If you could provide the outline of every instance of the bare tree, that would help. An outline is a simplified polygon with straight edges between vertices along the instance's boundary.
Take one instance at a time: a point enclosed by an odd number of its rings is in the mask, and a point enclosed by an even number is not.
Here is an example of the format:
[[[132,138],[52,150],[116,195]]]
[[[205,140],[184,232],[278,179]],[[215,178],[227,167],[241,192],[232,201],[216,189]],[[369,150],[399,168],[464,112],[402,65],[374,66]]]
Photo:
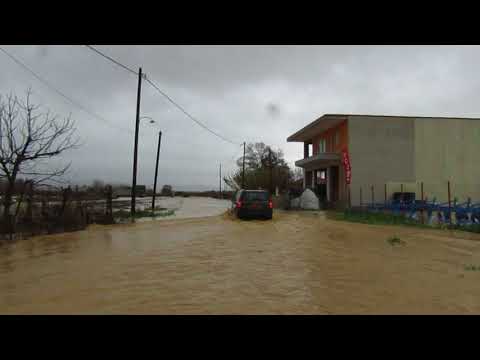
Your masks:
[[[16,214],[11,214],[12,198],[16,181],[19,176],[25,179],[24,185],[31,186],[58,181],[60,177],[66,173],[70,166],[51,167],[49,163],[52,158],[78,146],[78,140],[74,138],[75,129],[74,124],[70,117],[59,119],[57,115],[52,115],[49,111],[42,113],[38,105],[33,105],[30,100],[32,90],[28,90],[24,101],[11,94],[6,97],[0,97],[0,179],[6,183],[3,199],[3,219],[4,225],[9,233],[14,231],[15,218]]]

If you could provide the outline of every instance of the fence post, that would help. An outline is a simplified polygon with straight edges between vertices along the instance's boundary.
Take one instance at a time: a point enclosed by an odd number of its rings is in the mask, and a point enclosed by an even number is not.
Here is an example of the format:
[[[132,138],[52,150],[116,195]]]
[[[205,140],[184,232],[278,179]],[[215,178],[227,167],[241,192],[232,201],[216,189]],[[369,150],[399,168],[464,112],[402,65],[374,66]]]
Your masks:
[[[363,205],[362,198],[362,187],[360,187],[360,207],[364,206]]]
[[[424,203],[424,193],[423,182],[421,182],[421,205],[422,203],[421,212],[421,219],[423,225],[424,223],[424,209],[423,211]]]
[[[468,197],[467,202],[468,203],[467,207],[468,211],[467,212],[468,221],[470,224],[472,220],[471,215],[472,215],[471,210],[471,199],[472,198]]]
[[[32,222],[33,220],[33,200],[34,192],[33,183],[30,183],[27,192],[27,196],[26,200],[27,204],[26,213],[26,219],[28,222]]]
[[[384,203],[386,209],[387,203],[387,185],[385,182],[384,187]]]
[[[348,206],[350,210],[351,207],[351,194],[350,185],[347,185],[348,193]]]
[[[111,185],[107,185],[106,190],[106,198],[107,196],[106,203],[106,214],[108,222],[110,222],[113,220],[112,201],[112,187]]]
[[[65,212],[66,207],[67,203],[68,202],[70,197],[71,188],[70,186],[66,187],[68,188],[62,189],[62,204],[61,213],[62,217]]]
[[[46,221],[48,216],[47,209],[47,194],[42,194],[41,197],[41,213],[42,221]]]
[[[451,225],[451,195],[450,182],[449,180],[447,184],[448,186],[448,200],[449,216],[449,222]]]

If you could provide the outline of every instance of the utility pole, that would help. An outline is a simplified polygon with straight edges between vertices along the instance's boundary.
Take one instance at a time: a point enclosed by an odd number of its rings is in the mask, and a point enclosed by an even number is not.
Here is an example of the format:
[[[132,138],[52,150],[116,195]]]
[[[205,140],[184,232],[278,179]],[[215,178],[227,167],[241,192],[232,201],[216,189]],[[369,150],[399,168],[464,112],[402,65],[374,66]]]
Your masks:
[[[156,188],[157,184],[158,167],[160,150],[162,133],[163,132],[159,131],[159,135],[157,153],[155,170],[154,185],[153,189],[152,206],[152,212],[154,211],[155,207]]]
[[[272,176],[272,172],[273,168],[272,163],[271,149],[269,146],[269,164],[270,182],[270,195],[272,195],[273,191]]]
[[[133,173],[132,183],[131,196],[131,216],[133,217],[135,214],[136,188],[137,166],[138,138],[139,127],[140,115],[140,110],[141,88],[142,72],[142,68],[139,68],[138,86],[137,95],[136,119],[135,130],[134,152]]]
[[[219,198],[222,198],[221,185],[221,164],[220,162],[219,173]]]
[[[243,154],[243,162],[242,179],[242,189],[246,188],[245,187],[245,141],[243,144],[244,149]]]

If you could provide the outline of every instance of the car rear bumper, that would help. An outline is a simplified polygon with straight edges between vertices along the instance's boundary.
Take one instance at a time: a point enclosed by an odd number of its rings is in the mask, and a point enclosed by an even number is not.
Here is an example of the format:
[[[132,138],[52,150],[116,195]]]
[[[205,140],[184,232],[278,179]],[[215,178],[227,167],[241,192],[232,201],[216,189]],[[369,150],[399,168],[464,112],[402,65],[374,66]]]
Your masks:
[[[251,209],[237,209],[237,216],[240,217],[272,217],[273,213],[273,209],[261,209],[257,210]]]

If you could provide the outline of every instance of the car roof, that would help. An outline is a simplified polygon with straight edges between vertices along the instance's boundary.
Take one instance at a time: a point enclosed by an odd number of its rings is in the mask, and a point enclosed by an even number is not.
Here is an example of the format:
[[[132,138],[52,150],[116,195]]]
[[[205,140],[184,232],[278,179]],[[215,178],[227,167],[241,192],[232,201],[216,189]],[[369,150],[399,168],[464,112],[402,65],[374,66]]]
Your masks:
[[[240,191],[249,192],[268,192],[268,190],[249,190],[243,189]]]

